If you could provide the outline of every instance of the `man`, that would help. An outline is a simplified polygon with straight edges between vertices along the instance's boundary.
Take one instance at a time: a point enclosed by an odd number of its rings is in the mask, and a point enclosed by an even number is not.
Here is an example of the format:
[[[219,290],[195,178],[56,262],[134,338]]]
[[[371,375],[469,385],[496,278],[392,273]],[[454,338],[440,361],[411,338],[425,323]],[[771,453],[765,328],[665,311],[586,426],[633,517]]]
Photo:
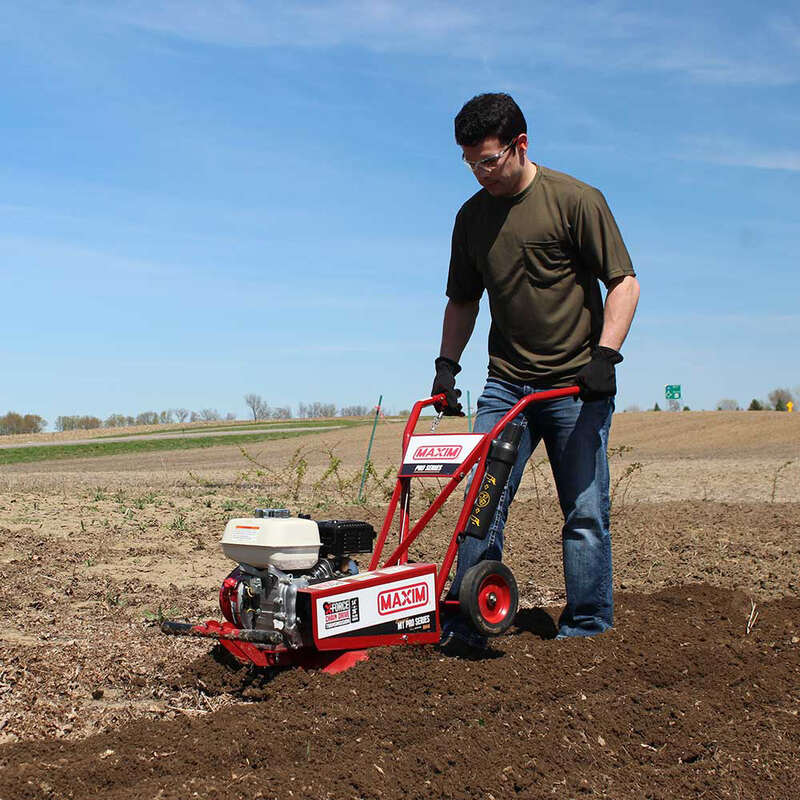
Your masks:
[[[458,562],[449,597],[457,597],[463,575],[480,559],[501,559],[505,518],[531,453],[544,439],[564,518],[562,533],[566,604],[559,621],[559,638],[601,634],[613,625],[613,612],[607,444],[616,391],[615,368],[638,301],[639,286],[621,235],[602,194],[587,184],[529,161],[526,120],[514,100],[506,94],[481,94],[468,101],[455,118],[455,137],[464,161],[482,187],[459,210],[454,225],[441,346],[432,393],[446,393],[445,414],[463,415],[455,386],[459,359],[472,333],[483,291],[487,290],[491,315],[488,380],[477,405],[475,431],[486,432],[520,399],[529,393],[578,384],[581,395],[531,404],[518,421],[525,426],[517,459],[485,541],[466,537],[460,544]],[[462,616],[444,623],[442,649],[458,656],[487,644]],[[599,281],[608,289],[603,304]]]

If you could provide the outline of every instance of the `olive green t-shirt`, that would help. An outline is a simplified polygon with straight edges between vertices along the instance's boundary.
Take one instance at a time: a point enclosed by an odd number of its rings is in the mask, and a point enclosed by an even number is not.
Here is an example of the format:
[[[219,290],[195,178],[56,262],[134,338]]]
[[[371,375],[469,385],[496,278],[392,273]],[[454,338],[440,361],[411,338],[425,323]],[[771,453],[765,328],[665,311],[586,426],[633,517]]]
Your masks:
[[[601,192],[571,176],[539,166],[531,184],[519,194],[508,198],[493,197],[483,188],[462,206],[455,220],[446,296],[458,303],[479,300],[485,288],[488,294],[492,320],[489,338],[489,375],[538,387],[557,387],[571,384],[578,370],[590,360],[591,351],[599,339],[603,323],[603,302],[598,280],[607,284],[614,278],[635,274],[620,232]]]

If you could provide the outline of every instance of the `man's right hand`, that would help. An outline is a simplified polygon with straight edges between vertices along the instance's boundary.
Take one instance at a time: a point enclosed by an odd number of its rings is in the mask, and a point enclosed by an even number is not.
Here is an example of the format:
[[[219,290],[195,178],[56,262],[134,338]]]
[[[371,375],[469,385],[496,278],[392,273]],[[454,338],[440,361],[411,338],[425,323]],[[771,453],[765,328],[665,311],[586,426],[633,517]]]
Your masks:
[[[436,373],[431,392],[432,396],[444,393],[446,397],[446,405],[439,403],[434,404],[436,411],[447,416],[465,416],[458,398],[461,396],[461,390],[455,388],[455,376],[462,370],[458,363],[444,356],[440,356],[435,361]]]

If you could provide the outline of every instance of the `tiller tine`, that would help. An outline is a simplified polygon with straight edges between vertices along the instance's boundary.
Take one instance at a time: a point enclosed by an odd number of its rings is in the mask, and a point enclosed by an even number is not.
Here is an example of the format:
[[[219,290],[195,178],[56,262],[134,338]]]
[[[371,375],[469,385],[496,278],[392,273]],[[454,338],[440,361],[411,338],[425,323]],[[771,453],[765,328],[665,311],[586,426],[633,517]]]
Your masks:
[[[358,663],[368,659],[368,654],[364,650],[319,652],[313,649],[291,650],[282,644],[275,644],[275,633],[256,630],[241,629],[229,622],[220,623],[214,620],[209,620],[203,623],[183,623],[171,621],[162,621],[161,626],[162,632],[172,635],[193,636],[216,639],[236,660],[244,665],[253,664],[259,668],[295,665],[307,670],[318,669],[329,674],[335,674],[346,670]]]
[[[166,620],[161,623],[161,631],[170,635],[193,636],[216,639],[236,660],[245,665],[252,663],[259,667],[270,667],[291,664],[291,659],[287,658],[289,650],[284,645],[275,643],[275,634],[270,632],[241,629],[229,622],[220,623],[214,620],[209,620],[203,623],[183,623]]]

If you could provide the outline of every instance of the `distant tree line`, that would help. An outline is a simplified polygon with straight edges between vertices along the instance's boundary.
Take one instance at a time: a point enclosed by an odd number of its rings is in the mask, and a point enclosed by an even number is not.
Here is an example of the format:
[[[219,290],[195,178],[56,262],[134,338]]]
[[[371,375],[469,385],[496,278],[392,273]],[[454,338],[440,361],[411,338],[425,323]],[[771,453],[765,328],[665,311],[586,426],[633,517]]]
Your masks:
[[[22,415],[16,412],[10,411],[0,418],[0,435],[39,433],[47,426],[47,421],[38,415],[32,414],[28,414]]]
[[[297,418],[306,419],[315,419],[339,416],[346,417],[366,416],[370,411],[369,407],[365,405],[348,405],[337,409],[335,403],[326,403],[316,401],[308,403],[302,402],[298,405]],[[289,406],[272,407],[258,394],[251,393],[243,397],[254,421],[272,419],[288,419],[293,418],[292,410]]]
[[[796,387],[794,394],[789,388],[776,388],[769,392],[767,400],[753,398],[750,403],[747,410],[754,411],[766,410],[787,411],[790,401],[796,408],[797,404],[797,398],[800,397],[800,387]],[[741,409],[737,401],[731,398],[722,398],[716,405],[716,410],[732,410],[737,411]]]
[[[87,430],[103,427],[108,428],[118,428],[136,426],[150,426],[164,424],[205,421],[236,420],[236,414],[229,413],[224,416],[215,409],[204,409],[200,411],[193,411],[183,408],[175,408],[158,412],[152,411],[143,412],[137,415],[112,414],[104,420],[94,416],[84,415],[66,415],[57,417],[54,423],[56,431]]]
[[[300,402],[298,406],[298,418],[316,419],[332,417],[336,415],[336,406],[332,403],[323,403],[316,401],[311,403],[307,403]]]
[[[103,420],[94,415],[59,415],[54,422],[55,431],[88,430],[102,428],[120,428],[136,426],[150,426],[191,422],[232,421],[237,417],[232,413],[222,415],[218,410],[210,408],[194,411],[182,407],[155,411],[147,411],[134,415],[115,413]],[[296,418],[315,419],[339,416],[346,417],[361,417],[372,412],[367,405],[347,405],[337,409],[335,403],[314,402],[299,403]],[[48,424],[42,417],[32,414],[21,414],[11,411],[0,418],[0,435],[36,433],[44,430]],[[290,406],[270,407],[258,394],[247,394],[244,398],[254,420],[287,420],[295,417]]]
[[[63,415],[56,417],[54,424],[56,431],[85,430],[90,430],[102,427],[102,421],[97,417],[86,415]]]
[[[800,413],[800,385],[791,390],[787,388],[776,388],[769,392],[766,400],[753,398],[746,409],[752,411],[768,410],[783,411],[788,411],[789,403],[793,403],[793,411]],[[722,411],[741,411],[742,407],[737,400],[729,397],[723,397],[715,405],[715,410]],[[624,412],[638,412],[642,410],[639,405],[633,404],[625,407]],[[650,410],[655,411],[662,410],[657,401]],[[679,410],[677,402],[669,401],[673,404],[670,410]],[[689,406],[684,405],[681,410],[690,411]]]
[[[349,406],[344,406],[339,409],[339,415],[343,417],[352,417],[365,416],[371,411],[366,405],[347,405]]]
[[[111,428],[137,425],[179,424],[187,422],[231,420],[236,420],[236,415],[230,412],[224,415],[215,409],[203,409],[199,411],[191,411],[185,408],[166,409],[160,412],[150,411],[140,413],[136,417],[119,414],[112,414],[103,422],[103,426]]]

